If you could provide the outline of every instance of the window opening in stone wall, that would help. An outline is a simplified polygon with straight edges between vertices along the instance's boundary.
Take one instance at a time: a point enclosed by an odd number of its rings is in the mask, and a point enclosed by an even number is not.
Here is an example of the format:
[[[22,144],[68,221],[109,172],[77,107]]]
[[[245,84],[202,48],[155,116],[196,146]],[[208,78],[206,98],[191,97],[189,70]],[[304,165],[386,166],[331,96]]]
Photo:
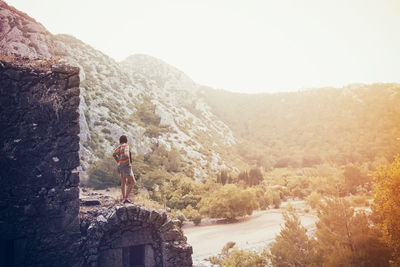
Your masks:
[[[124,248],[123,249],[123,266],[136,267],[145,267],[145,245],[135,245],[137,246],[132,246]]]

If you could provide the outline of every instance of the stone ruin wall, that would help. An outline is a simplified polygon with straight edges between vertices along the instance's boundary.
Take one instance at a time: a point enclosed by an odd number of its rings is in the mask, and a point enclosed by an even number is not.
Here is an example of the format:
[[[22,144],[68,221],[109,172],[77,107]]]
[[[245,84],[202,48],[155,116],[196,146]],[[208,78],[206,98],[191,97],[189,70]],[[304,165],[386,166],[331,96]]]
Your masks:
[[[0,61],[0,171],[0,239],[1,266],[11,265],[20,266],[67,266],[72,264],[71,260],[80,246],[79,203],[79,174],[76,170],[80,163],[79,158],[79,69],[62,65],[53,65],[44,61],[37,61],[35,67],[26,59],[19,59],[18,63],[11,63]],[[60,250],[65,253],[57,254]]]
[[[133,253],[141,254],[136,266],[144,266],[148,267],[163,266],[169,266],[173,267],[182,266],[192,266],[192,247],[186,243],[186,238],[180,228],[176,226],[172,220],[168,218],[166,212],[151,211],[139,206],[131,204],[125,205],[115,205],[111,207],[103,207],[99,208],[95,211],[91,210],[86,214],[81,213],[81,228],[82,234],[84,266],[131,266],[132,262],[130,259]]]
[[[126,205],[101,207],[79,214],[79,174],[76,168],[80,165],[79,157],[79,68],[38,60],[20,58],[16,60],[0,60],[0,220],[0,266],[131,266],[132,262],[138,260],[146,266],[192,266],[192,247],[187,244],[182,232],[163,212],[150,211],[135,205]],[[138,251],[141,255],[139,260],[134,257]]]

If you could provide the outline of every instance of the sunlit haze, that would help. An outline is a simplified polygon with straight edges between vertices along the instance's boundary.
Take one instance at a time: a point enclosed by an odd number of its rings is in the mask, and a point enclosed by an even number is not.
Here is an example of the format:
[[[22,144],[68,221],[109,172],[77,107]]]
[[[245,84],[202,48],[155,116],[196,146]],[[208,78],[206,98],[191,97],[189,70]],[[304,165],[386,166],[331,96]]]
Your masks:
[[[71,34],[119,61],[135,53],[143,53],[159,58],[183,71],[197,83],[227,90],[252,93],[290,91],[313,87],[340,86],[352,83],[400,82],[400,1],[395,0],[357,1],[286,1],[231,1],[204,0],[200,1],[176,0],[119,1],[89,0],[82,1],[74,0],[65,1],[43,0],[6,0],[7,3],[26,13],[41,23],[54,34],[63,33]]]

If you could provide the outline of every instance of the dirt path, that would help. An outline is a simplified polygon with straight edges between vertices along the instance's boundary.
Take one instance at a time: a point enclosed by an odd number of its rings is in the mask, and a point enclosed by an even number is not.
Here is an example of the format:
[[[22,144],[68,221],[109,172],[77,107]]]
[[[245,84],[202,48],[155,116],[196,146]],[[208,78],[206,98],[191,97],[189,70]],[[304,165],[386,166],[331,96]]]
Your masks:
[[[192,245],[193,249],[193,260],[201,260],[210,256],[218,254],[226,243],[230,241],[236,242],[236,246],[246,249],[259,249],[272,242],[281,229],[281,225],[284,221],[281,213],[281,209],[273,209],[271,210],[255,212],[251,217],[242,222],[227,224],[208,225],[195,227],[191,226],[182,228],[188,240],[188,243]],[[316,217],[312,215],[300,215],[302,223],[307,229],[314,228],[315,226]]]

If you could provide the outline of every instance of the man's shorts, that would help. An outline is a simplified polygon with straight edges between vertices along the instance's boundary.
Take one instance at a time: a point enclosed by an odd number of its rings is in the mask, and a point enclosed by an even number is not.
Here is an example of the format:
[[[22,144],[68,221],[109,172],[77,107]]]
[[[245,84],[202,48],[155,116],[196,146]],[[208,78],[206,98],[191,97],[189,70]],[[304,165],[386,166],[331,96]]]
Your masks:
[[[119,169],[120,175],[123,177],[134,176],[133,173],[131,166],[120,166],[118,167]]]

